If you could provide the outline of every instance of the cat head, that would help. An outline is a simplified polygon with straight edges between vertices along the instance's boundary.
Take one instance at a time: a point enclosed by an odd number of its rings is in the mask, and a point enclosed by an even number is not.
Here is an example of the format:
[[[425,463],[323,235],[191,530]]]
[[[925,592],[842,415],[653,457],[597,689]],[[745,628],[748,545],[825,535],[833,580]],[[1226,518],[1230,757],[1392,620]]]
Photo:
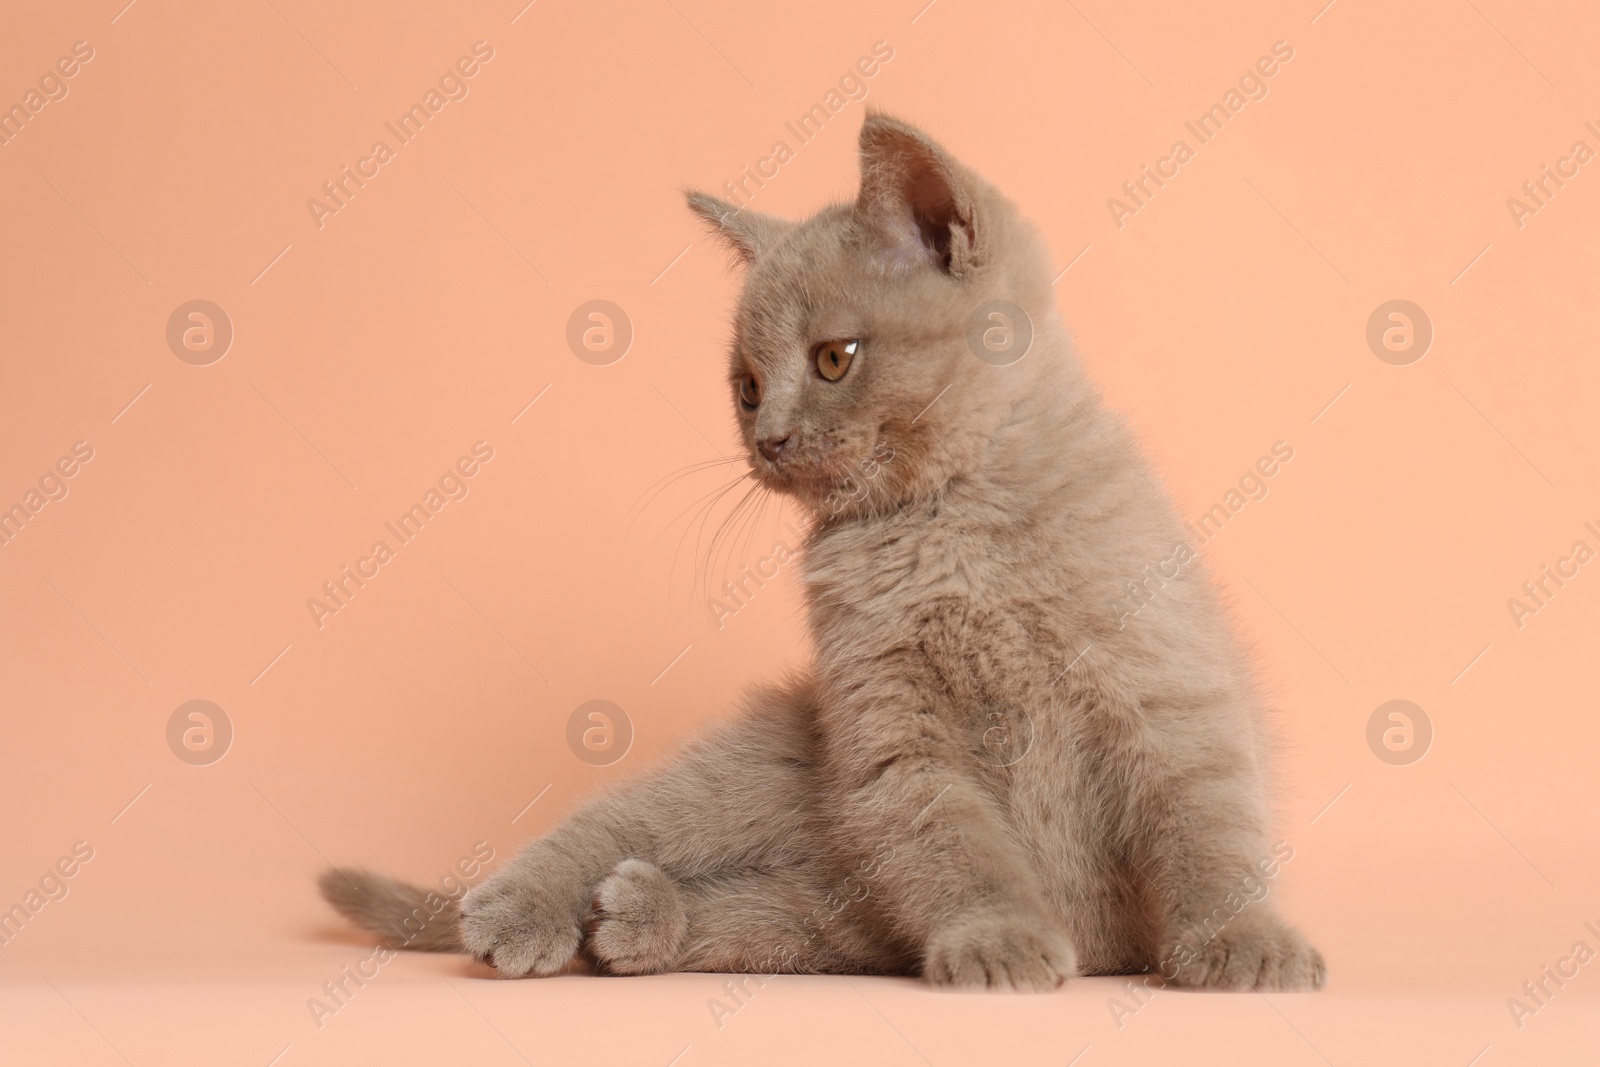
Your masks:
[[[746,267],[730,348],[729,387],[751,467],[759,481],[808,505],[824,522],[842,515],[891,508],[908,499],[932,493],[988,459],[990,448],[1020,400],[1037,387],[1047,346],[1039,335],[1055,330],[1047,263],[1033,230],[1003,197],[921,131],[880,113],[869,113],[860,132],[860,195],[796,223],[759,213],[692,191],[688,203]]]

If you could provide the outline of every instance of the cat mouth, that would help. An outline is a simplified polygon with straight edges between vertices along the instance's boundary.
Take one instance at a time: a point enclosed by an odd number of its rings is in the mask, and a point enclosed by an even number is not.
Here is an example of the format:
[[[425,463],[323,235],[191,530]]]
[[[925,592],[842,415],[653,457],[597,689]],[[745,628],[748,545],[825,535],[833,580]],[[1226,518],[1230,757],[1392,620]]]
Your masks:
[[[775,490],[799,495],[806,490],[824,486],[829,480],[818,464],[806,461],[784,460],[776,463],[763,460],[756,467],[757,476]]]
[[[829,469],[832,465],[812,456],[785,456],[775,461],[756,456],[752,465],[757,476],[775,489],[782,491],[795,491],[823,485],[829,481]]]
[[[827,459],[793,457],[774,463],[763,459],[756,467],[757,477],[773,490],[796,499],[818,511],[838,513],[867,495],[867,479],[856,473],[856,466],[843,457],[831,457]]]

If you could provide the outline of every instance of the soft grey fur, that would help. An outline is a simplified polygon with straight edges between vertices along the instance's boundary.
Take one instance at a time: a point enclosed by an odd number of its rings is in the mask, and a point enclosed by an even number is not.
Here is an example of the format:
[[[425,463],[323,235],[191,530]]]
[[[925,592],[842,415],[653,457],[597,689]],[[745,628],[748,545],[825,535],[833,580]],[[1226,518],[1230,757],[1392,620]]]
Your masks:
[[[1152,585],[1145,569],[1172,559],[1184,534],[1133,445],[1084,379],[1056,313],[1043,243],[1008,201],[915,128],[874,113],[861,128],[861,195],[794,224],[691,193],[690,203],[747,265],[731,349],[730,384],[754,474],[814,512],[802,568],[815,659],[803,673],[753,693],[740,719],[695,743],[675,762],[582,808],[461,899],[458,946],[509,977],[554,974],[582,951],[614,974],[671,971],[917,973],[940,985],[1049,990],[1071,975],[1153,972],[1172,984],[1212,988],[1311,989],[1324,983],[1323,959],[1263,899],[1275,867],[1267,846],[1266,747],[1257,692],[1198,559]],[[388,935],[418,903],[385,878],[354,871],[323,878],[332,903],[368,929]],[[994,298],[1025,308],[1035,339],[1020,362],[998,367],[977,358],[966,339],[975,308]],[[813,346],[831,339],[860,339],[856,361],[839,381],[825,380],[814,367]],[[742,408],[738,383],[751,373],[760,381],[759,407]],[[1130,583],[1142,581],[1144,608],[1129,616]],[[757,445],[789,438],[773,461]]]

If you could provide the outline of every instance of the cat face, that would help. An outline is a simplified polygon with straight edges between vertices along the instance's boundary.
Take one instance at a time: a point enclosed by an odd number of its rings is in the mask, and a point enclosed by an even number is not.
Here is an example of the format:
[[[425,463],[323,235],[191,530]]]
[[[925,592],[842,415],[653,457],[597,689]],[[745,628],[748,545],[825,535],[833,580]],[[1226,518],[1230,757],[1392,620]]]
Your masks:
[[[997,295],[1015,300],[1039,270],[1024,226],[1002,199],[919,131],[877,113],[861,129],[862,188],[855,203],[830,206],[799,224],[758,214],[695,192],[688,201],[748,267],[735,318],[728,384],[752,471],[766,486],[797,498],[825,520],[841,514],[893,506],[911,495],[931,492],[982,456],[973,446],[1027,374],[993,375],[996,368],[975,358],[967,342],[974,308]]]

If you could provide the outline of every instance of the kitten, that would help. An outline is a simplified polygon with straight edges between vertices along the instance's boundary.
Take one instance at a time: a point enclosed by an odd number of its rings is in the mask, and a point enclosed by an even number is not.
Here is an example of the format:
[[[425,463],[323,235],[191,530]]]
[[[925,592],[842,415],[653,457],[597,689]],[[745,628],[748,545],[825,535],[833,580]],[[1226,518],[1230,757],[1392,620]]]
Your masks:
[[[753,693],[741,718],[690,746],[675,762],[588,804],[433,919],[423,891],[366,871],[326,871],[320,886],[332,904],[367,930],[425,949],[465,951],[508,977],[554,974],[582,951],[607,973],[687,971],[919,974],[936,985],[1047,990],[1076,974],[1156,973],[1177,986],[1270,990],[1314,989],[1326,979],[1322,957],[1263,900],[1275,864],[1267,849],[1266,744],[1258,695],[1202,567],[1122,430],[1084,379],[1056,313],[1043,242],[1008,200],[914,127],[874,112],[860,131],[860,196],[795,224],[692,192],[688,203],[746,265],[730,357],[729,388],[754,475],[815,513],[801,564],[815,659],[806,671]]]

